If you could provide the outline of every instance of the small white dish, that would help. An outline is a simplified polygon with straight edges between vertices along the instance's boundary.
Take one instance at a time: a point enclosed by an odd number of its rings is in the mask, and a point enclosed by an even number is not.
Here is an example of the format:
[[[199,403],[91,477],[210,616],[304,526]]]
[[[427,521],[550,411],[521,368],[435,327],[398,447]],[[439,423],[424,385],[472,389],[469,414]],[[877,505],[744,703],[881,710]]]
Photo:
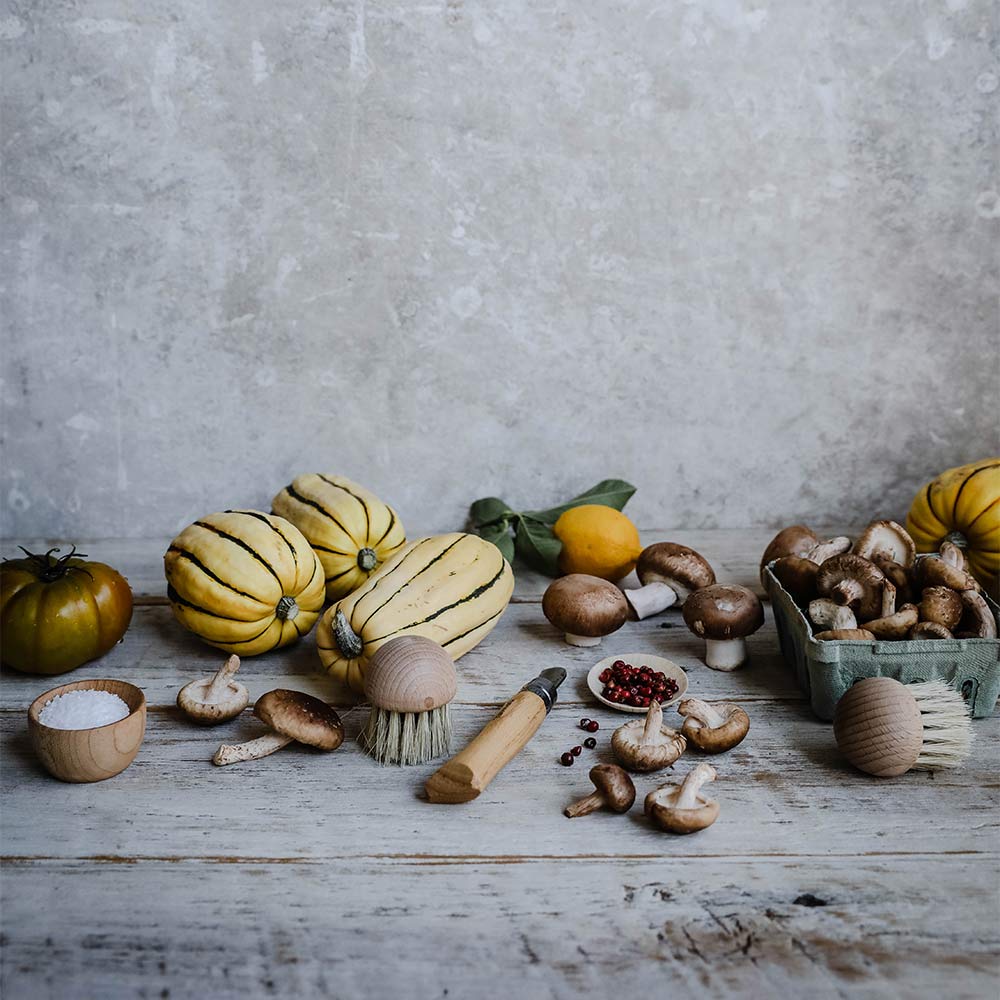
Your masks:
[[[672,678],[677,684],[679,690],[673,698],[660,704],[665,708],[677,702],[684,697],[688,687],[688,679],[684,670],[671,660],[659,656],[643,653],[626,653],[611,655],[596,663],[588,673],[587,682],[590,691],[601,704],[621,712],[636,714],[646,714],[648,708],[631,706],[613,702],[605,698],[602,693],[604,686],[599,679],[599,675],[616,661],[621,660],[637,667],[645,665],[654,671],[661,672],[668,678]]]

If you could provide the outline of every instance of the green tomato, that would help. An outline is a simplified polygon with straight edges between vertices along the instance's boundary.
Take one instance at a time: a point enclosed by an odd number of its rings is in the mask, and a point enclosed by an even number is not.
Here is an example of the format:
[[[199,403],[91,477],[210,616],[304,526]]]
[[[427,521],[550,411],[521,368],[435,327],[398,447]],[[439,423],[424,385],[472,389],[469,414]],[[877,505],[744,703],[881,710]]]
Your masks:
[[[74,548],[68,555],[56,559],[57,548],[41,556],[25,551],[25,558],[7,560],[0,565],[0,657],[4,663],[19,671],[37,674],[61,674],[107,653],[123,637],[131,620],[133,604],[132,593],[125,578],[105,564],[86,561]]]

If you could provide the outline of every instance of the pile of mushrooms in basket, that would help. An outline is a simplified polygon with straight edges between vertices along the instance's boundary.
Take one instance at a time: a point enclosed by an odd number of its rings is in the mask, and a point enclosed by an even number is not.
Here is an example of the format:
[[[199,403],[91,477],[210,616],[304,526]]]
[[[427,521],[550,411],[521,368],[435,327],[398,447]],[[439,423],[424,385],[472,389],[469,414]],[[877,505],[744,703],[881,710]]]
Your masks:
[[[945,540],[938,553],[917,558],[915,543],[903,526],[891,520],[875,520],[853,542],[845,536],[822,540],[804,526],[785,527],[768,545],[761,562],[761,575],[768,565],[777,580],[809,618],[817,641],[870,641],[966,638],[997,638],[997,623],[959,546]]]

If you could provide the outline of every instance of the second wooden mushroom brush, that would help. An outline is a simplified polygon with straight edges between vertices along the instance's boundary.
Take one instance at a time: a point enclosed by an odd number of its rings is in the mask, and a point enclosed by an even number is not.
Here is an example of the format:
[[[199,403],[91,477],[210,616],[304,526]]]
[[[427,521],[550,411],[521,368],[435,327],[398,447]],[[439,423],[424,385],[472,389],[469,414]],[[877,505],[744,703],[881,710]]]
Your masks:
[[[369,662],[365,675],[364,690],[372,705],[368,723],[361,737],[362,744],[380,764],[418,765],[447,753],[451,742],[450,703],[457,692],[457,678],[451,657],[440,645],[422,636],[408,635],[390,640],[378,649]]]

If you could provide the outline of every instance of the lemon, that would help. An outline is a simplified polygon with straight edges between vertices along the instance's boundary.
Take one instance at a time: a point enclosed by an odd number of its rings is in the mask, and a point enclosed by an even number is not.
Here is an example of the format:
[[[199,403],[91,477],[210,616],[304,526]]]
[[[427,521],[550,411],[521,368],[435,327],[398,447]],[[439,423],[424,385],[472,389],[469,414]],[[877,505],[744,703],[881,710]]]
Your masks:
[[[638,530],[628,517],[614,508],[597,504],[590,504],[571,508],[560,516],[553,527],[553,534],[562,544],[560,567],[563,573],[582,573],[600,577],[610,581],[616,581],[627,575],[634,567],[641,550]]]

